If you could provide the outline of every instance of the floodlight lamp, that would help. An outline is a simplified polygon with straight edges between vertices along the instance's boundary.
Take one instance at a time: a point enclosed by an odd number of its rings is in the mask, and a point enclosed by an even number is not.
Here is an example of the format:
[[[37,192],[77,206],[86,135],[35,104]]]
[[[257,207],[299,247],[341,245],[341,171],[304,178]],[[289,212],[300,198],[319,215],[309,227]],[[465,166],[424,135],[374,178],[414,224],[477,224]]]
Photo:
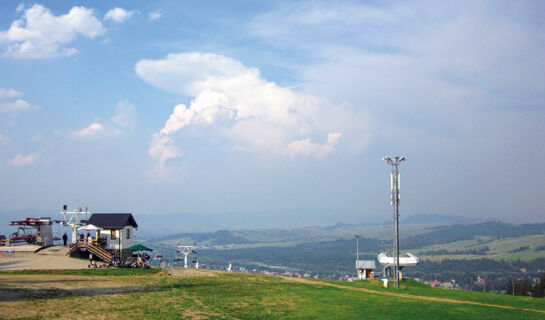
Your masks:
[[[402,156],[399,158],[399,162],[402,162],[406,160],[405,156]]]
[[[384,157],[383,160],[389,164],[392,164],[392,159],[389,157]]]

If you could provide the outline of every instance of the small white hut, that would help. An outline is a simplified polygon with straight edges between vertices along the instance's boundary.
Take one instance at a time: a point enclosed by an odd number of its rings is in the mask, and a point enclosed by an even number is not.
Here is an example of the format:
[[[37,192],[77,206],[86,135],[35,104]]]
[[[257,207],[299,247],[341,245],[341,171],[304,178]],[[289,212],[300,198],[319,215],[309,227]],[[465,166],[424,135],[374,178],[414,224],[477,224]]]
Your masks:
[[[357,260],[356,263],[357,274],[358,280],[371,279],[373,279],[374,275],[374,270],[376,267],[375,260]]]
[[[94,213],[87,222],[88,225],[92,225],[97,227],[97,238],[104,249],[111,251],[121,251],[134,245],[134,230],[138,228],[137,224],[131,213]]]

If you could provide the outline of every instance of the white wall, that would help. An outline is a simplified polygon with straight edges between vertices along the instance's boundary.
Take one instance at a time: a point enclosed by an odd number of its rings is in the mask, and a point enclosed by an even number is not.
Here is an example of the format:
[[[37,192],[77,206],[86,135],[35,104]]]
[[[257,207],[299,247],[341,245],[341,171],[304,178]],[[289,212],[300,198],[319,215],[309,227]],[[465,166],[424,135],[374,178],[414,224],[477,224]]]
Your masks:
[[[107,243],[104,249],[115,250],[119,250],[119,245],[121,242],[121,249],[125,249],[128,248],[134,244],[134,229],[132,226],[128,226],[123,229],[119,230],[115,230],[116,234],[116,238],[112,240],[111,237],[111,230],[107,229],[104,229],[101,231],[101,235],[106,234]],[[130,234],[130,239],[126,239],[127,232],[131,233]],[[121,237],[121,240],[118,238]]]

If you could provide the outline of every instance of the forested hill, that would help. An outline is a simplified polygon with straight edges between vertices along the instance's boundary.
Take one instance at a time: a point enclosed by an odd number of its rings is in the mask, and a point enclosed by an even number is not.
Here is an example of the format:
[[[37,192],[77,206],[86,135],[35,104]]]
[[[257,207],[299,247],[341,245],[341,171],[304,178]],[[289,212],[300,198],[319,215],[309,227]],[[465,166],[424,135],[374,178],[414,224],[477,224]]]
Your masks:
[[[429,232],[404,238],[401,244],[402,249],[413,249],[436,244],[440,244],[473,239],[477,236],[488,236],[497,239],[512,237],[520,237],[545,233],[545,223],[527,224],[516,225],[500,222],[482,222],[484,223],[466,224],[461,224],[433,227],[433,230]]]
[[[227,230],[205,233],[180,233],[153,239],[162,242],[180,242],[192,244],[212,246],[223,245],[247,245],[252,244],[262,246],[273,245],[282,243],[289,244],[324,241],[334,241],[338,239],[353,239],[354,234],[360,234],[371,239],[387,241],[391,238],[388,225],[358,225],[338,224],[333,226],[295,229],[268,229],[231,231]],[[545,234],[545,223],[525,224],[518,225],[494,221],[487,222],[437,225],[409,225],[401,224],[400,235],[402,239],[401,244],[401,249],[418,249],[426,246],[449,243],[464,240],[470,240],[480,236],[490,239],[514,238],[541,234]]]

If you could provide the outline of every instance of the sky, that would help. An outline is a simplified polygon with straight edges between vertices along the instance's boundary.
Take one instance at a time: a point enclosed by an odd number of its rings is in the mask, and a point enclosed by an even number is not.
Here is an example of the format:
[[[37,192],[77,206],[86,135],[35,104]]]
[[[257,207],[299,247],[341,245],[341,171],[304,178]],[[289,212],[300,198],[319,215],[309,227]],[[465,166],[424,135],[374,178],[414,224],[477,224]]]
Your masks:
[[[389,166],[380,159],[385,156],[404,155],[408,160],[401,165],[401,215],[434,213],[518,222],[544,221],[542,198],[545,173],[541,160],[545,158],[545,2],[541,1],[177,1],[51,1],[33,2],[1,1],[0,12],[0,217],[23,211],[50,212],[54,217],[65,202],[70,207],[87,204],[92,212],[131,212],[135,214],[184,214],[203,222],[233,218],[254,227],[310,225],[383,221],[391,218]]]

